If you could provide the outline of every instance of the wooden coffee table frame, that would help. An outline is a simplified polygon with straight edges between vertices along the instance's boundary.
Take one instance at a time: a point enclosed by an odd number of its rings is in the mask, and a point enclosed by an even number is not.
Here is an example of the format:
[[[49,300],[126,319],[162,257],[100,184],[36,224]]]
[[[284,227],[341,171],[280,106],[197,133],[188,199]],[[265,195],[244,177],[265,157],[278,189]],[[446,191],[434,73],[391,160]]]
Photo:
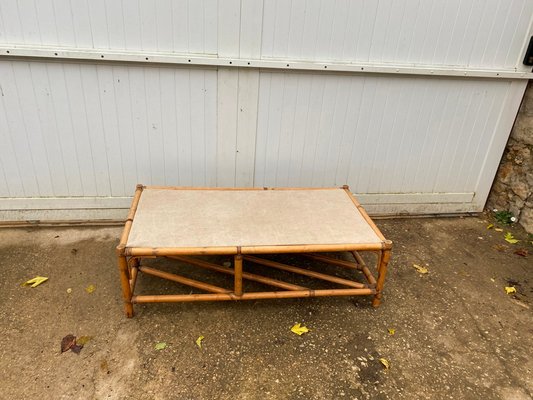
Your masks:
[[[128,239],[142,193],[144,189],[192,190],[329,190],[338,188],[323,189],[309,188],[205,188],[146,186],[138,184],[119,244],[116,249],[126,316],[133,317],[133,304],[142,303],[247,300],[307,297],[373,295],[372,305],[377,308],[381,301],[385,278],[393,242],[385,238],[346,185],[342,187],[362,216],[380,240],[380,243],[357,243],[314,245],[243,246],[154,248],[138,247],[127,247]],[[233,288],[229,289],[202,282],[172,273],[162,271],[141,264],[142,259],[160,257],[177,260],[204,269],[234,276]],[[279,254],[281,253],[301,253],[302,256],[338,267],[361,271],[366,280],[364,283],[281,263],[256,256],[262,254]],[[209,293],[204,294],[146,295],[135,295],[134,291],[139,272],[177,282]],[[257,264],[337,284],[342,287],[335,289],[312,289],[275,279],[243,271],[243,261]],[[233,255],[233,268],[213,263],[194,257],[200,255]],[[243,279],[261,283],[283,290],[252,292],[243,292]],[[372,273],[361,256],[361,252],[371,252],[376,254],[376,263],[377,279]],[[350,252],[354,261],[348,261],[318,253],[338,252]]]

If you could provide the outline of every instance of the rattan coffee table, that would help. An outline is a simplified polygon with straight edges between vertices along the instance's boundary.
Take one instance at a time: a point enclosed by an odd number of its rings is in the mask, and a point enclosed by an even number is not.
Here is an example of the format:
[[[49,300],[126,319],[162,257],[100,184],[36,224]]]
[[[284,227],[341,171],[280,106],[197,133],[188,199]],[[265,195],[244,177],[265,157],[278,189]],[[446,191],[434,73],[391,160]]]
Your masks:
[[[244,300],[303,297],[373,295],[373,306],[379,306],[392,245],[382,234],[346,186],[339,188],[200,188],[148,186],[138,185],[117,250],[119,269],[126,316],[133,317],[133,303]],[[234,276],[232,288],[225,288],[154,268],[143,264],[142,259],[159,257],[174,259],[208,271]],[[366,283],[268,259],[268,254],[297,253],[305,257],[343,269],[359,270]],[[174,294],[134,294],[139,272],[177,282],[208,293]],[[334,288],[310,288],[250,272],[247,266],[259,265],[300,275],[338,286]],[[217,264],[198,257],[203,255],[229,255],[234,259],[231,267]],[[273,291],[243,291],[243,279],[256,282],[277,289]],[[374,276],[362,257],[363,252],[375,253],[377,278]],[[350,252],[353,261],[336,257],[337,252]],[[243,261],[247,268],[243,271]]]

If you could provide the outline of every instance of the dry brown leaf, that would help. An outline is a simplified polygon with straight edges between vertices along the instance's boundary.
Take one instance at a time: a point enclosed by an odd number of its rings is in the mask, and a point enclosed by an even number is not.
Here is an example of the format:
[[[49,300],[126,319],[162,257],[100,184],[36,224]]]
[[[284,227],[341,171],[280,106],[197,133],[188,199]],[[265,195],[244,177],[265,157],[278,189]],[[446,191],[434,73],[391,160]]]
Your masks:
[[[73,334],[68,334],[62,339],[61,344],[61,353],[65,352],[69,350],[74,346],[76,345],[76,336],[72,335]]]
[[[74,344],[71,348],[71,351],[74,352],[74,353],[79,355],[81,351],[81,350],[83,347],[83,345]]]
[[[514,253],[515,254],[523,257],[527,257],[528,255],[528,250],[524,248],[519,248],[521,249],[517,249]]]
[[[492,246],[492,248],[500,252],[506,251],[504,250],[508,247],[507,246],[499,244],[496,244]]]

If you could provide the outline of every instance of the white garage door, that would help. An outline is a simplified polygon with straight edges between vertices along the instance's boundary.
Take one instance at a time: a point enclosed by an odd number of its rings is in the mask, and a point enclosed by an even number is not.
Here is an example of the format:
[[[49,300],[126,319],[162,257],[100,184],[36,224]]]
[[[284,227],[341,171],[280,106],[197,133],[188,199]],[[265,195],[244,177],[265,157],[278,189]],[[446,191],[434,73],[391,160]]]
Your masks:
[[[0,220],[122,218],[136,183],[195,186],[350,186],[372,213],[433,213],[481,211],[532,70],[521,63],[532,32],[533,2],[526,0],[449,0],[329,1],[325,0],[137,1],[7,0],[0,2]]]

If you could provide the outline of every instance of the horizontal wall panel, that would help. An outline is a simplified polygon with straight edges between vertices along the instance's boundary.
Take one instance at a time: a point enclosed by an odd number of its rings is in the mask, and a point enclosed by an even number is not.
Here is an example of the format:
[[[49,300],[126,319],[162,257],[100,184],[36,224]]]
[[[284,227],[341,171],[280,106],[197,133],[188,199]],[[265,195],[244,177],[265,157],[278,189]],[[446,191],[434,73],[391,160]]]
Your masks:
[[[37,222],[44,223],[58,221],[64,221],[67,223],[74,221],[87,221],[91,224],[99,220],[110,220],[123,223],[128,213],[128,208],[98,208],[90,209],[74,208],[72,209],[49,209],[0,210],[0,226],[19,226],[19,223],[23,223],[29,221],[30,223]],[[479,212],[479,207],[472,203],[433,203],[425,204],[421,203],[409,204],[363,204],[367,212],[372,216],[416,215],[439,214],[459,214]]]
[[[0,40],[5,43],[26,44],[38,44],[46,46],[64,46],[86,48],[123,49],[188,53],[217,54],[217,46],[218,4],[217,0],[130,0],[124,1],[110,0],[4,0],[0,2]]]
[[[529,0],[384,0],[378,1],[356,0],[228,0],[221,2],[214,0],[3,0],[0,4],[0,42],[14,44],[164,52],[267,58],[349,62],[496,68],[527,70],[521,63],[526,39],[530,35],[533,2]]]
[[[336,186],[348,184],[354,193],[475,193],[478,180],[501,113],[505,110],[510,81],[489,82],[484,80],[371,77],[288,73],[261,73],[260,80],[258,124],[256,145],[255,186]],[[509,133],[500,131],[496,134],[505,136]]]
[[[217,72],[212,70],[157,68],[147,67],[0,61],[0,183],[0,197],[94,196],[122,196],[131,194],[137,183],[171,185],[197,185],[208,186],[216,184],[217,114]]]
[[[127,197],[51,197],[29,198],[0,198],[0,210],[50,210],[54,209],[58,210],[65,209],[103,209],[107,208],[116,209],[129,209],[133,198],[129,196]],[[467,203],[472,201],[474,193],[404,193],[400,194],[358,194],[357,197],[362,204],[420,204],[443,203]]]
[[[64,220],[109,219],[116,220],[125,219],[133,197],[105,197],[61,198],[53,197],[51,198],[20,198],[0,199],[0,225],[5,221]],[[365,194],[356,196],[371,215],[390,215],[440,213],[460,213],[477,211],[476,206],[471,203],[473,193],[407,193],[403,194],[371,195]]]
[[[273,0],[264,2],[264,12],[262,46],[262,57],[313,60],[378,63],[387,63],[507,68],[521,67],[521,53],[524,43],[524,38],[528,36],[533,10],[533,2],[529,0],[386,0],[376,1],[354,0]]]

